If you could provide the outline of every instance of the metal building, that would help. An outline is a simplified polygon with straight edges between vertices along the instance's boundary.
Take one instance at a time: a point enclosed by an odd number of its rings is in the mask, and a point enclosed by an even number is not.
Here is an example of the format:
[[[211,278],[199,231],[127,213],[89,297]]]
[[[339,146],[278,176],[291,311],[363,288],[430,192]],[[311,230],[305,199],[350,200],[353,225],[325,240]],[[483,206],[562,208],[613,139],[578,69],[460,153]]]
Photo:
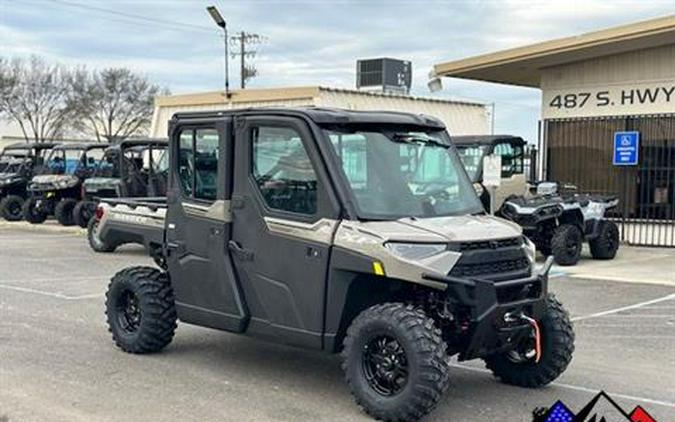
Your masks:
[[[675,15],[646,21],[436,65],[433,69],[437,75],[540,88],[542,93],[539,145],[539,169],[541,178],[575,183],[584,191],[618,195],[622,203],[615,216],[621,223],[623,240],[640,245],[675,246]]]
[[[281,106],[307,106],[332,107],[359,110],[378,110],[399,111],[425,114],[437,117],[445,123],[451,134],[486,134],[490,132],[490,118],[489,111],[485,104],[476,102],[448,100],[444,99],[368,92],[318,86],[308,87],[274,88],[270,89],[251,89],[231,91],[231,97],[227,100],[223,91],[158,97],[155,102],[155,110],[153,115],[150,133],[150,137],[167,137],[167,123],[174,113],[181,111],[202,111],[235,108]]]

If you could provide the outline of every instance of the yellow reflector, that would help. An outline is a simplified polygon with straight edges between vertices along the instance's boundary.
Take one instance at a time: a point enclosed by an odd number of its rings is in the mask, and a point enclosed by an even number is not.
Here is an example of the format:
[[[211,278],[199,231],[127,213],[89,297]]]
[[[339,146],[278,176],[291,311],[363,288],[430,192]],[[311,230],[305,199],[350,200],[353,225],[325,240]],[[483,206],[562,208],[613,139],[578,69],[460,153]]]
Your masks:
[[[372,263],[374,273],[379,276],[384,276],[385,274],[384,269],[382,263],[376,261]]]

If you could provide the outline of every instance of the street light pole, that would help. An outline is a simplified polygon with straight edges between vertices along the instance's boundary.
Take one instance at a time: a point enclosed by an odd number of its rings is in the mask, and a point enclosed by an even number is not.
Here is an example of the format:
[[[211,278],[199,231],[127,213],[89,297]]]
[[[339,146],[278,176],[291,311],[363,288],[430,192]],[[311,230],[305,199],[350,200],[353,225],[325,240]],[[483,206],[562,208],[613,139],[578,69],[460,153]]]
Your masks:
[[[224,33],[225,72],[225,92],[226,98],[230,99],[229,84],[229,61],[228,42],[228,38],[227,23],[221,15],[218,10],[215,6],[208,6],[206,9],[216,24],[218,26],[223,29]]]

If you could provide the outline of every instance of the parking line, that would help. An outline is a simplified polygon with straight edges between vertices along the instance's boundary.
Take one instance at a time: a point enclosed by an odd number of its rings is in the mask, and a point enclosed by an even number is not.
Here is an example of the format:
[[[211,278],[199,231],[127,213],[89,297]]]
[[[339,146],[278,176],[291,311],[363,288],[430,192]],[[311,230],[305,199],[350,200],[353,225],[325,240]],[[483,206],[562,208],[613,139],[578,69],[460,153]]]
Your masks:
[[[70,296],[59,293],[48,292],[34,289],[15,286],[7,285],[0,285],[0,288],[27,293],[31,293],[64,300],[76,300],[98,298],[105,296],[102,294],[91,294],[74,296]]]
[[[631,401],[636,401],[656,405],[667,407],[675,409],[675,403],[647,398],[611,392],[605,392],[614,398],[619,398]],[[571,390],[576,391],[594,394],[598,394],[599,390],[558,382],[552,382],[550,385]],[[488,374],[493,374],[490,370],[462,365],[460,364],[450,363],[451,367],[462,369],[473,372]]]
[[[675,294],[671,294],[660,298],[638,303],[631,305],[596,313],[588,315],[571,318],[572,321],[578,321],[610,315],[629,310],[643,307],[649,305],[666,301],[675,299]]]

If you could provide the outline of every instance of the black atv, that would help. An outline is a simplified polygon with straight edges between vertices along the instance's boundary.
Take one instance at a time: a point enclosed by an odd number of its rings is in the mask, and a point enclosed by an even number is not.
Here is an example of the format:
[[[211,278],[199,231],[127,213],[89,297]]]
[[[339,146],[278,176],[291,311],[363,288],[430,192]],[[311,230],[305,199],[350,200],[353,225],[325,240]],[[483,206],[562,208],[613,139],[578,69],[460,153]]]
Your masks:
[[[47,151],[55,146],[55,143],[19,143],[10,145],[5,148],[0,156],[0,216],[8,221],[18,221],[22,219],[22,207],[27,196],[26,188],[32,177],[35,169],[41,166]]]
[[[71,143],[58,145],[52,149],[39,174],[33,177],[27,189],[29,196],[23,205],[23,216],[29,223],[36,224],[43,223],[49,215],[54,215],[60,224],[68,226],[74,224],[72,215],[74,208],[81,196],[81,189],[83,181],[91,175],[107,144],[95,143]]]
[[[614,259],[619,246],[619,233],[617,225],[605,218],[606,211],[616,207],[618,203],[617,197],[611,196],[580,194],[563,190],[559,184],[547,182],[539,184],[536,195],[530,197],[520,196],[507,198],[500,210],[500,215],[517,223],[523,228],[524,234],[534,242],[538,250],[547,256],[552,255],[558,265],[575,265],[580,258],[583,242],[588,241],[593,259]]]
[[[164,140],[140,139],[138,140],[127,140],[106,149],[103,156],[97,164],[91,177],[85,180],[82,186],[82,199],[74,206],[72,218],[75,224],[85,229],[93,216],[99,199],[104,198],[137,197],[157,197],[166,195],[166,182],[168,163],[168,157],[166,153],[167,142]]]

